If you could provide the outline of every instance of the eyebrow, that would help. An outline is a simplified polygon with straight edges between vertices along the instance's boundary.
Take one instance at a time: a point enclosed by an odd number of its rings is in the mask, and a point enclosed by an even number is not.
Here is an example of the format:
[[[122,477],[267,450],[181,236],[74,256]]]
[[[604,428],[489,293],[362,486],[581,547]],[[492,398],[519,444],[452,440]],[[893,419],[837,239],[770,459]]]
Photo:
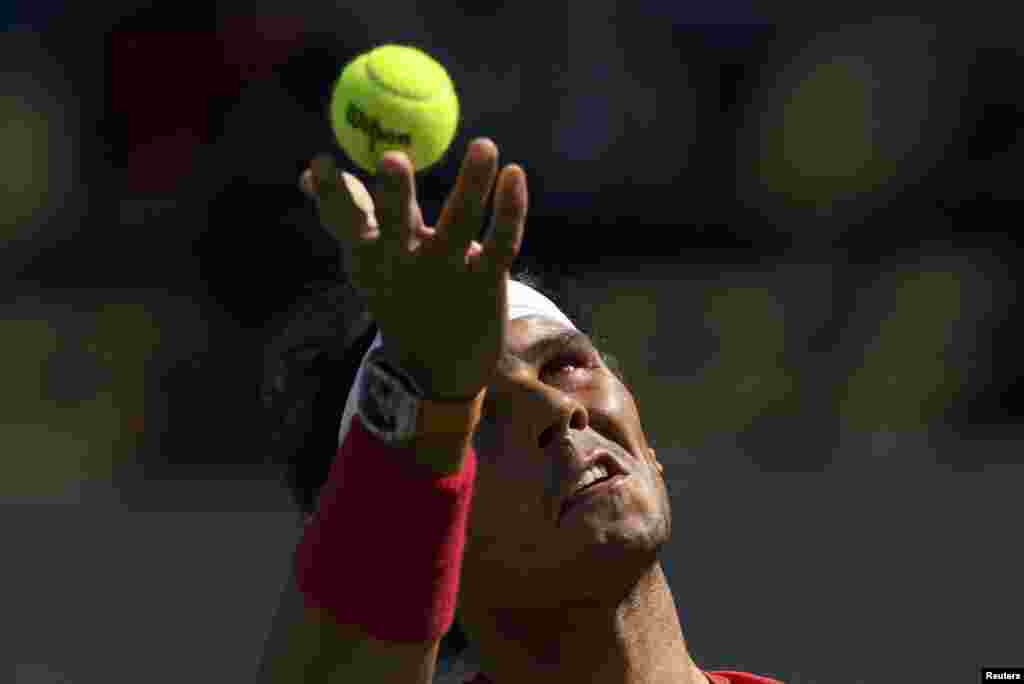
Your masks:
[[[537,339],[521,352],[516,352],[506,349],[505,356],[523,362],[532,364],[549,355],[552,351],[564,349],[576,345],[583,345],[595,351],[596,347],[589,336],[577,330],[565,330]]]

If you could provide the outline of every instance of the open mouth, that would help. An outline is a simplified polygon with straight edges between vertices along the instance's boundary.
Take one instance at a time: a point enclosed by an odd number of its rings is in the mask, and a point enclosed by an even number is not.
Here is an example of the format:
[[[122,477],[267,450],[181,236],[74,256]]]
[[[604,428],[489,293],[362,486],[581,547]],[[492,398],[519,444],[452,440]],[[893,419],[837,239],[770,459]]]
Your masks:
[[[626,475],[621,473],[615,473],[594,481],[578,491],[562,503],[559,515],[559,523],[572,509],[594,497],[625,479]]]

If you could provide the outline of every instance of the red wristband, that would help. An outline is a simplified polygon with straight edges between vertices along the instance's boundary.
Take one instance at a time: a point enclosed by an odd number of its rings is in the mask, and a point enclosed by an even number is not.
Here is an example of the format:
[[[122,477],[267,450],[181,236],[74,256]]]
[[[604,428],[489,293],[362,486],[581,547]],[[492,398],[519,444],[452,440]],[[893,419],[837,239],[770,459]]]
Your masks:
[[[476,456],[470,446],[459,472],[441,477],[409,460],[404,451],[383,444],[364,428],[357,414],[336,457],[319,498],[318,512],[306,527],[295,555],[296,578],[308,608],[323,609],[341,624],[356,624],[374,639],[396,642],[428,642],[440,639],[451,627],[454,617],[466,530],[476,467]]]

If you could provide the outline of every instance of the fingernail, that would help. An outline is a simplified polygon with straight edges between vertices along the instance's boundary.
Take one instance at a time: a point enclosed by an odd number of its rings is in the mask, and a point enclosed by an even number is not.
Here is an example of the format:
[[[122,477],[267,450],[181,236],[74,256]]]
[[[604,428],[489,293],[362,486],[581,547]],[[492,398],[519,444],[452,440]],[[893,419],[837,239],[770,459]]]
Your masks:
[[[387,152],[380,160],[378,167],[379,172],[390,177],[395,178],[400,174],[403,168],[402,157],[401,152]]]
[[[510,191],[514,192],[518,192],[523,185],[523,173],[516,173],[514,170],[510,172],[511,177],[511,181],[509,183],[509,187]]]
[[[485,154],[486,152],[493,151],[496,147],[495,143],[489,138],[481,137],[474,140],[474,146],[480,150],[480,154]]]

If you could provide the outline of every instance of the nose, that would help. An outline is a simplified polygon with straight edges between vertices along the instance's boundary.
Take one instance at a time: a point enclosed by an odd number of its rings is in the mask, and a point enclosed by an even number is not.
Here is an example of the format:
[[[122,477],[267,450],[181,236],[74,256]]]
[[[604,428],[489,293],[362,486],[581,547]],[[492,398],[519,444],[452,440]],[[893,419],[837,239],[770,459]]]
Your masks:
[[[554,388],[543,386],[536,392],[540,395],[537,399],[539,406],[537,416],[532,419],[533,434],[537,434],[537,445],[542,451],[551,440],[559,435],[568,433],[571,429],[580,430],[586,429],[589,424],[589,415],[583,404],[573,397]]]
[[[571,429],[584,430],[590,425],[590,417],[585,405],[574,396],[546,383],[527,370],[520,369],[509,372],[499,372],[489,387],[488,395],[503,405],[516,429],[522,431],[522,436],[543,450],[553,438],[568,433]]]

